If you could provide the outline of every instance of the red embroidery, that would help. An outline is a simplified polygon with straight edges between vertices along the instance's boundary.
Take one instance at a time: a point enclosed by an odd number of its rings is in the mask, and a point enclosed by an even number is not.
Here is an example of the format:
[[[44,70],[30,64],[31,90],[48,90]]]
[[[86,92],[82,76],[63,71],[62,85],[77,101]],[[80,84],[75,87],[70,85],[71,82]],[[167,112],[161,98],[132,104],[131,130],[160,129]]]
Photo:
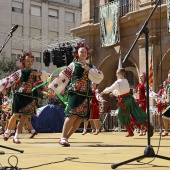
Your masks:
[[[58,84],[54,84],[54,87],[57,88],[58,86]]]
[[[63,84],[66,80],[64,79],[62,80]]]
[[[72,76],[72,71],[68,66],[63,72],[64,75],[70,80],[71,79],[73,75]]]

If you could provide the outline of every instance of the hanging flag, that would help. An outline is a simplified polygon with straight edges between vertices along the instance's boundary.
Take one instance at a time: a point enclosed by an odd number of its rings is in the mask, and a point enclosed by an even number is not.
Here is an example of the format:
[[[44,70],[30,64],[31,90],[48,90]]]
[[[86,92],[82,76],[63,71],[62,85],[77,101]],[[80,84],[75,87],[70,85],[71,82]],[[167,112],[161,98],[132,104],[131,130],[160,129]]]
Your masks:
[[[149,87],[152,88],[153,80],[153,49],[152,47],[151,55],[149,63]]]
[[[104,47],[110,46],[115,44],[119,42],[120,38],[119,33],[119,26],[118,22],[119,14],[119,0],[116,0],[112,2],[105,5],[100,6],[99,10],[100,12],[100,26],[101,42],[101,46]]]
[[[167,0],[167,20],[168,32],[170,32],[170,0]]]

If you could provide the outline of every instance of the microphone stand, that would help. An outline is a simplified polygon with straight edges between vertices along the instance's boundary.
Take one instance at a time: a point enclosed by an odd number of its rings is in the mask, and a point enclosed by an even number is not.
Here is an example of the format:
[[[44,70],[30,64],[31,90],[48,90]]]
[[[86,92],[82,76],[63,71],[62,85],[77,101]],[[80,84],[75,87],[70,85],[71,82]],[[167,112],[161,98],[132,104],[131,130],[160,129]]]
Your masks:
[[[5,46],[9,40],[12,36],[13,35],[11,31],[9,34],[8,32],[8,34],[3,45],[2,45],[0,49],[0,54],[2,51],[2,50]]]
[[[9,34],[8,32],[7,38],[6,38],[4,43],[1,47],[0,50],[0,54],[2,51],[2,50],[5,46],[9,40],[12,36],[13,30],[11,33],[11,30]],[[16,149],[13,148],[0,145],[0,147],[12,150],[17,151],[21,153],[22,153],[25,151]],[[0,155],[5,154],[3,151],[0,151]]]
[[[148,139],[148,147],[147,145],[144,151],[144,154],[142,155],[120,163],[110,165],[112,169],[116,169],[117,167],[137,160],[137,162],[138,162],[143,159],[149,157],[155,157],[167,160],[170,160],[170,158],[168,157],[157,155],[155,153],[152,146],[151,147],[150,140],[150,120],[149,103],[149,88],[148,71],[149,68],[148,63],[148,39],[149,29],[145,26],[147,26],[149,20],[157,7],[160,2],[160,0],[158,0],[150,15],[149,16],[142,27],[137,37],[123,61],[124,62],[126,61],[135,45],[142,33],[146,34],[145,35],[145,44],[146,62],[146,78],[147,98],[146,96],[147,104],[147,119],[148,131],[147,135]]]

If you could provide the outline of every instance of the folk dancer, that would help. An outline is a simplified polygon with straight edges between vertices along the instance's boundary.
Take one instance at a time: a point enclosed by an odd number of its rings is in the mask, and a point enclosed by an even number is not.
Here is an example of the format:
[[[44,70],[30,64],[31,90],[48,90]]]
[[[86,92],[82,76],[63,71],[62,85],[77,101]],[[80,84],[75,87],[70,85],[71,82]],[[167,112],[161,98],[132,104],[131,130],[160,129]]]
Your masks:
[[[76,45],[74,52],[76,59],[65,69],[50,83],[48,87],[49,87],[48,95],[52,95],[54,93],[58,94],[62,92],[68,84],[67,90],[68,96],[67,105],[65,110],[66,118],[63,126],[61,139],[59,140],[59,144],[63,146],[70,146],[69,142],[68,141],[69,137],[77,130],[80,125],[81,122],[86,119],[88,120],[90,117],[90,101],[93,97],[91,85],[90,85],[92,81],[97,84],[98,84],[102,81],[103,77],[103,73],[100,71],[94,66],[86,62],[89,52],[89,48],[86,44],[82,43]]]
[[[133,117],[136,122],[141,124],[145,127],[147,128],[147,115],[135,101],[131,94],[130,93],[129,94],[130,90],[129,84],[127,80],[124,76],[125,76],[125,69],[121,68],[119,68],[116,73],[117,79],[111,86],[104,89],[100,94],[101,97],[104,94],[108,94],[111,92],[113,93],[115,89],[117,91],[118,95],[118,105],[119,103],[118,119],[119,119],[121,124],[124,126],[128,133],[127,133],[126,137],[129,137],[134,136],[133,130],[131,129],[130,122],[130,115]],[[154,126],[150,125],[150,135],[152,138],[153,134],[153,127]]]

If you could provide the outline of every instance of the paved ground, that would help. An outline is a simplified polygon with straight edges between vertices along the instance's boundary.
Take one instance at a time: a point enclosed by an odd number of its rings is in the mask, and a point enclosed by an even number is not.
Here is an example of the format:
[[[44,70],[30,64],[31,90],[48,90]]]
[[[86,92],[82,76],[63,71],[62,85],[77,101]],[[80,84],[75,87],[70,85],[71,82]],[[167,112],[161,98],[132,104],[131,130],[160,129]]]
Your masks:
[[[34,139],[29,139],[30,134],[22,134],[21,144],[16,144],[12,143],[12,138],[5,142],[1,136],[0,143],[0,151],[4,151],[6,153],[0,156],[0,162],[4,168],[4,166],[9,166],[8,161],[13,165],[15,165],[18,158],[18,164],[17,166],[21,169],[48,170],[108,170],[112,169],[111,166],[115,163],[120,163],[139,156],[142,156],[146,147],[147,147],[149,142],[153,146],[153,150],[157,156],[164,156],[170,159],[170,136],[162,138],[161,141],[158,133],[155,133],[153,137],[148,142],[147,136],[139,137],[136,132],[134,137],[124,138],[125,132],[101,132],[96,136],[89,133],[84,136],[80,133],[76,133],[69,139],[71,147],[62,147],[57,143],[61,135],[60,133],[41,133],[37,135]],[[115,169],[124,170],[138,169],[141,170],[145,169],[148,170],[163,170],[170,169],[170,161],[168,160],[157,158],[155,159],[146,157],[139,162],[135,161],[126,164],[120,165]],[[10,147],[15,149],[24,150],[24,153],[17,152],[9,149],[3,148],[5,146]],[[160,147],[158,148],[159,143]]]

